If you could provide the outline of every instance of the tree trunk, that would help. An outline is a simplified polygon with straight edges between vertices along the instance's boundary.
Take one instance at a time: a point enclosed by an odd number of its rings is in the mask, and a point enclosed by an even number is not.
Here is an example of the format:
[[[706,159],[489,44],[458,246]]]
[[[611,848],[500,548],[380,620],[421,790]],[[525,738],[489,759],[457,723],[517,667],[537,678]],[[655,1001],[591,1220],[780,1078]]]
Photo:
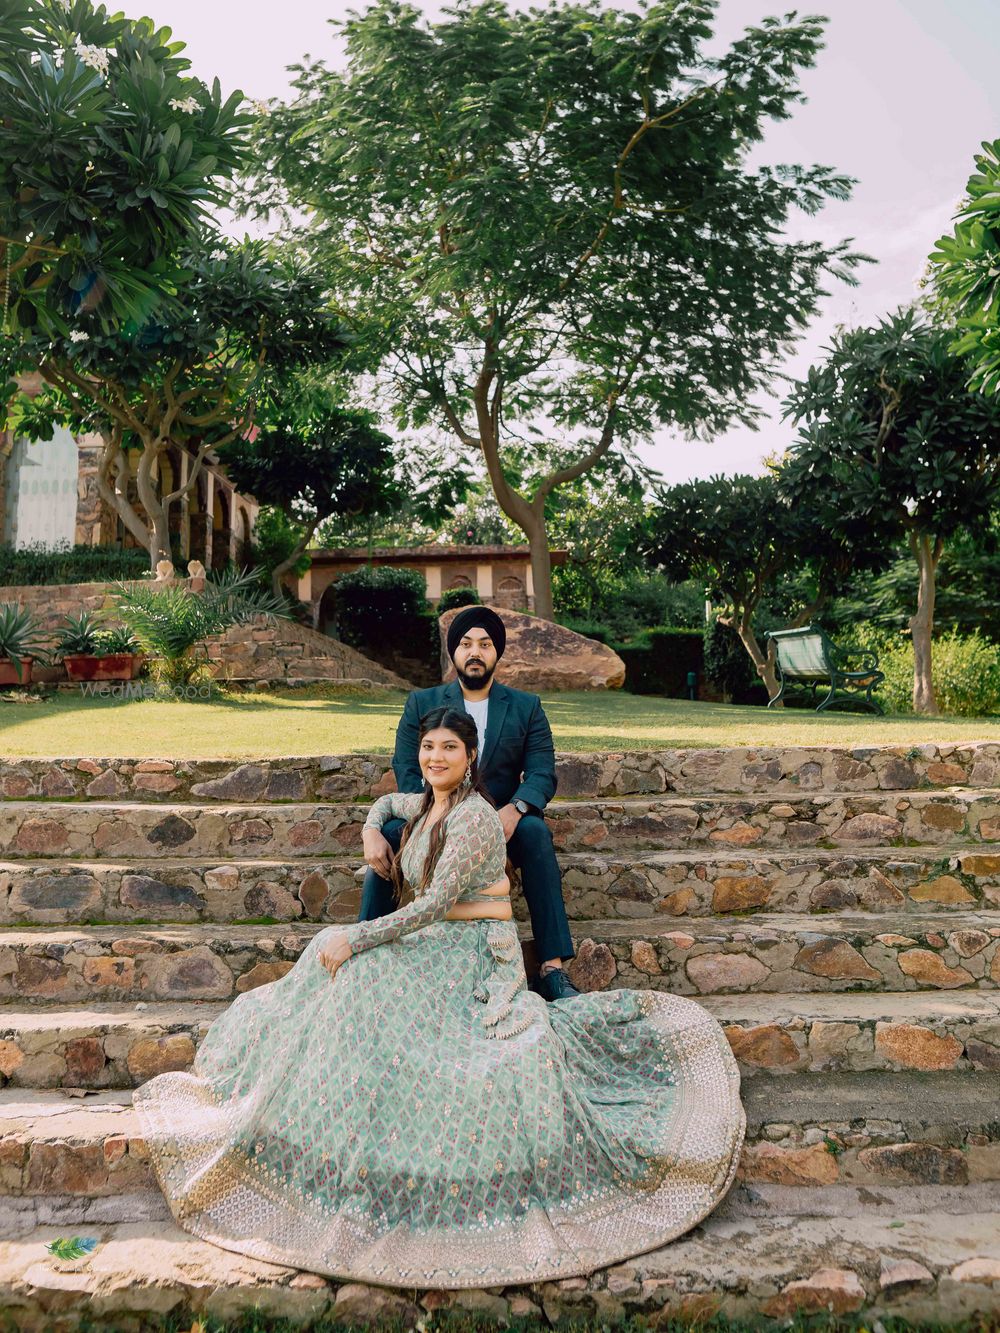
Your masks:
[[[305,551],[319,524],[319,517],[308,526],[290,554],[273,569],[271,579],[272,590],[275,596],[282,596],[282,581],[284,574],[293,568]]]
[[[751,623],[752,610],[745,608],[743,614],[736,618],[735,627],[739,637],[754,664],[756,671],[767,688],[769,701],[774,700],[782,688],[777,676],[776,651],[773,641],[769,641],[766,654],[761,648]],[[774,706],[784,707],[782,700]]]
[[[128,473],[127,464],[121,450],[120,439],[113,435],[105,437],[105,447],[97,475],[97,486],[100,496],[114,511],[129,531],[145,549],[149,549],[149,533],[146,523],[141,519],[128,497]],[[114,484],[110,480],[113,476]]]
[[[137,488],[140,502],[147,517],[147,546],[150,556],[150,568],[154,573],[159,560],[172,560],[170,548],[168,511],[162,503],[152,476],[153,465],[162,450],[155,445],[145,445],[137,471]]]
[[[910,543],[919,571],[917,606],[916,612],[909,622],[914,654],[914,678],[912,699],[914,712],[933,715],[938,712],[933,683],[932,662],[932,639],[936,592],[936,571],[944,543],[940,537],[935,539],[925,533],[910,532]]]
[[[554,603],[551,574],[551,560],[544,514],[532,506],[532,519],[526,530],[529,541],[533,590],[533,610],[536,615],[547,620],[554,619]]]

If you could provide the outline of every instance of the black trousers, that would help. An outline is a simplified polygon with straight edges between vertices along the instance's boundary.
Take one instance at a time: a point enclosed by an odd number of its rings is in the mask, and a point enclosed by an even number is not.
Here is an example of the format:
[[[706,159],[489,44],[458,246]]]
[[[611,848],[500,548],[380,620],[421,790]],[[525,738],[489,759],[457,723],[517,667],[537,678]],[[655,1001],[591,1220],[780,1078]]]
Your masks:
[[[562,895],[561,876],[550,832],[542,816],[523,815],[508,845],[508,857],[520,873],[522,886],[531,921],[537,958],[541,962],[555,958],[571,958],[574,952]],[[372,920],[391,913],[394,909],[392,884],[369,867],[365,876],[359,920]],[[395,819],[386,822],[381,830],[394,851],[398,850],[404,821]]]

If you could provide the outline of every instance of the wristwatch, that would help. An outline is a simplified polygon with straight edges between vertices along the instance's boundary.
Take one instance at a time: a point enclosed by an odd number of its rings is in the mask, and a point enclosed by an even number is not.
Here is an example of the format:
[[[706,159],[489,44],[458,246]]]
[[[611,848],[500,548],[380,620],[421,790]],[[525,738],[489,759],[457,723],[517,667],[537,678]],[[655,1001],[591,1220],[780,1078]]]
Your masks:
[[[521,798],[516,798],[512,803],[515,809],[522,815],[537,814],[536,808]]]

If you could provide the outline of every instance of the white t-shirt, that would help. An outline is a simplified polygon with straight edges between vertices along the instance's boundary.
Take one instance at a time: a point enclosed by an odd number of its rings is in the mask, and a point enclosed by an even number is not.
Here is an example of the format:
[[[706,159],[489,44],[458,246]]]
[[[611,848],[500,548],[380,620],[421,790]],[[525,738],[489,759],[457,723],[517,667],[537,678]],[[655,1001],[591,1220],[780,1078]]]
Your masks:
[[[471,701],[464,699],[465,710],[473,719],[476,725],[478,733],[478,748],[477,755],[481,762],[486,733],[489,701],[488,697],[480,701]]]

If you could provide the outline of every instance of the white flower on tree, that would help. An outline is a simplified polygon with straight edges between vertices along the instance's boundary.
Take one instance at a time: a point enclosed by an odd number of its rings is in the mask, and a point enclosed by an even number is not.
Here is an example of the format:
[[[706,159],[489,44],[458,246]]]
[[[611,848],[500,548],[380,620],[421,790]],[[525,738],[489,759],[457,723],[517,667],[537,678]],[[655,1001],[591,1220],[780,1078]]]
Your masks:
[[[78,35],[74,44],[74,51],[82,63],[95,70],[103,77],[107,77],[109,70],[109,61],[110,53],[107,49],[92,45],[85,44]]]
[[[174,110],[186,113],[192,113],[196,112],[201,108],[199,103],[192,95],[182,99],[171,99],[169,103],[170,108]]]

